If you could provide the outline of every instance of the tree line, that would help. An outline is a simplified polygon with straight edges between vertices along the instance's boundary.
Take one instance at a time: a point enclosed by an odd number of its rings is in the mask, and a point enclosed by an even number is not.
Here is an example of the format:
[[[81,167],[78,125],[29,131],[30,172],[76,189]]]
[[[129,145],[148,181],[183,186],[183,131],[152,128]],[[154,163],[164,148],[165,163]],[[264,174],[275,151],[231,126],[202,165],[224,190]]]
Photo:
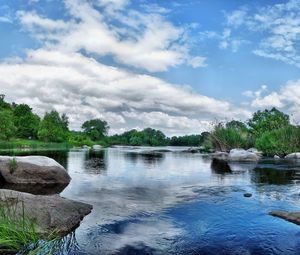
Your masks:
[[[26,104],[11,104],[5,101],[5,96],[0,94],[0,140],[5,141],[13,139],[24,139],[37,140],[45,142],[66,143],[77,146],[86,145],[92,145],[96,143],[104,145],[130,145],[135,146],[139,145],[162,146],[168,145],[177,146],[199,146],[203,143],[204,139],[207,135],[207,133],[196,135],[176,136],[169,138],[161,131],[149,128],[139,131],[134,129],[117,135],[108,136],[109,125],[105,120],[97,119],[87,120],[81,125],[82,131],[71,131],[69,128],[69,117],[65,114],[60,114],[54,110],[45,113],[42,118],[35,114],[30,106]]]

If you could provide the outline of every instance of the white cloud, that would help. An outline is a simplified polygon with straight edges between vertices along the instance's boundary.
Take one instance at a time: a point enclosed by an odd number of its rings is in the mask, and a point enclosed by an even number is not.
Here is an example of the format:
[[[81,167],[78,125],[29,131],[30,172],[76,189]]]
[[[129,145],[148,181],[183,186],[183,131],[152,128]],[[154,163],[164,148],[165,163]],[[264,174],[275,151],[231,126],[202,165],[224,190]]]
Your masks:
[[[281,87],[278,91],[274,91],[268,92],[266,86],[259,90],[254,92],[252,91],[248,91],[243,94],[245,94],[252,97],[252,100],[250,104],[253,108],[257,109],[258,108],[263,109],[267,108],[276,107],[292,115],[298,120],[300,117],[299,109],[300,105],[300,80],[296,80],[294,81],[290,81]]]
[[[219,100],[198,94],[184,87],[168,83],[160,79],[147,75],[136,74],[99,63],[95,59],[86,57],[78,53],[65,53],[40,49],[29,51],[27,58],[22,61],[5,63],[0,64],[1,88],[1,93],[8,95],[8,100],[20,103],[28,103],[40,114],[54,108],[69,115],[72,128],[78,129],[84,120],[92,118],[101,118],[106,119],[114,130],[126,127],[130,128],[138,125],[142,127],[154,126],[163,130],[168,134],[194,132],[206,130],[209,122],[214,118],[220,119],[237,117],[242,118],[248,116],[249,112],[235,108],[227,102]]]
[[[230,28],[235,29],[243,28],[242,29],[243,34],[245,34],[244,28],[250,32],[254,32],[258,39],[257,38],[258,43],[255,42],[255,48],[252,53],[262,57],[278,60],[295,66],[300,67],[299,47],[298,46],[300,42],[300,0],[290,0],[283,3],[264,6],[250,12],[244,8],[236,10],[229,14],[227,14],[227,24]]]
[[[166,71],[168,68],[177,66],[183,64],[187,64],[193,67],[199,67],[204,66],[203,62],[205,58],[200,56],[195,58],[189,54],[190,48],[186,35],[187,32],[185,28],[176,26],[165,19],[163,15],[156,12],[152,13],[141,13],[137,11],[129,9],[122,10],[130,3],[125,0],[98,0],[97,5],[104,7],[104,11],[99,12],[91,2],[74,0],[65,0],[67,10],[71,17],[69,21],[54,20],[41,16],[36,13],[20,11],[19,14],[20,21],[24,27],[36,38],[40,39],[48,48],[57,48],[61,51],[78,51],[83,50],[101,56],[112,56],[116,62],[152,72]],[[112,19],[118,21],[118,25],[113,25]]]

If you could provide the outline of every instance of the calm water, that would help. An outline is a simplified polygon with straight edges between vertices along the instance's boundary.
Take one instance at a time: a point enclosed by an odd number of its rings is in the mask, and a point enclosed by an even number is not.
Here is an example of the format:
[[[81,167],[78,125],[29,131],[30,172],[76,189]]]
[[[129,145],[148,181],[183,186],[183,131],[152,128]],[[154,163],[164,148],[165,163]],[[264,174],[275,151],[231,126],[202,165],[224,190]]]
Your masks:
[[[152,148],[111,148],[96,152],[78,151],[45,153],[65,166],[72,178],[71,183],[60,194],[65,197],[92,204],[94,209],[82,222],[80,226],[68,239],[64,254],[209,254],[300,254],[300,226],[269,216],[268,212],[275,209],[299,210],[300,206],[299,186],[300,174],[300,164],[278,161],[264,160],[256,166],[252,164],[241,164],[229,165],[225,163],[213,161],[199,154],[193,154],[178,152],[184,148],[172,148],[173,152],[151,153]],[[246,191],[254,195],[250,199],[243,196]]]

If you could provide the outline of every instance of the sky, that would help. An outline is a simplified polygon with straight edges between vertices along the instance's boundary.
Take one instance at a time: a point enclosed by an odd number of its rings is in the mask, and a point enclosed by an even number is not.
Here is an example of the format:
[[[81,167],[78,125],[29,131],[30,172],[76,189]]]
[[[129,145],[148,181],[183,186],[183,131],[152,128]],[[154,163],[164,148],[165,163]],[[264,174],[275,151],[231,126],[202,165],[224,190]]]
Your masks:
[[[300,30],[300,0],[251,0],[178,0],[172,1],[160,0],[0,0],[0,94],[5,94],[7,102],[28,103],[40,117],[47,111],[56,110],[69,116],[71,130],[79,130],[84,121],[95,118],[105,119],[111,127],[110,134],[120,133],[133,128],[139,129],[150,127],[163,130],[168,136],[198,133],[211,129],[212,125],[218,121],[247,120],[254,111],[275,107],[292,115],[292,120],[298,124],[300,117]]]

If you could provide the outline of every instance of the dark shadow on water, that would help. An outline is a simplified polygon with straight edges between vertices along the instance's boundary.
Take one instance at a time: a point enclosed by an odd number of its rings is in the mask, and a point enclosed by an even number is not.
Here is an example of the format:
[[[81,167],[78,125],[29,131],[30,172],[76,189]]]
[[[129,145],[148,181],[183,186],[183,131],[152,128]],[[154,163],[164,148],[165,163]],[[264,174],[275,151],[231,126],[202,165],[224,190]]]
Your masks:
[[[149,151],[150,152],[128,152],[124,153],[126,159],[129,159],[131,162],[136,163],[140,160],[145,164],[148,165],[155,165],[161,163],[161,162],[165,157],[164,153],[153,152]]]
[[[294,183],[295,181],[298,182],[300,181],[300,171],[294,170],[270,168],[255,168],[252,172],[251,176],[251,180],[253,183],[260,184],[261,184],[282,185]]]
[[[227,173],[231,174],[232,172],[231,168],[230,167],[226,161],[225,160],[213,159],[211,163],[211,167],[212,171],[216,174],[229,174]]]
[[[85,168],[85,172],[89,174],[106,174],[108,162],[107,155],[107,151],[105,150],[100,150],[98,151],[90,151],[85,154],[85,160],[84,164]]]

